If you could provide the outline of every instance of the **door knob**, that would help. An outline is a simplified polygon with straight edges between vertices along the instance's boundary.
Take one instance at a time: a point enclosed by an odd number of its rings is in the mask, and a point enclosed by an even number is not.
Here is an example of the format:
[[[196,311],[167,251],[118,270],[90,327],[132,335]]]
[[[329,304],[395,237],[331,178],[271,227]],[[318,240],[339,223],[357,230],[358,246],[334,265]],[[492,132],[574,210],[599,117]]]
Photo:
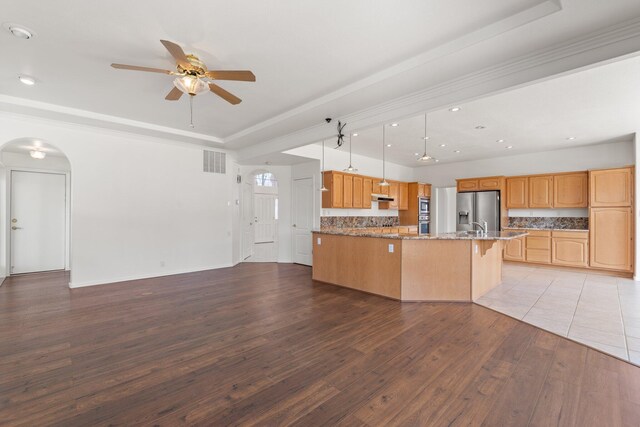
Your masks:
[[[293,224],[294,229],[296,226],[296,224]]]
[[[11,229],[14,230],[22,229],[22,227],[12,226]]]

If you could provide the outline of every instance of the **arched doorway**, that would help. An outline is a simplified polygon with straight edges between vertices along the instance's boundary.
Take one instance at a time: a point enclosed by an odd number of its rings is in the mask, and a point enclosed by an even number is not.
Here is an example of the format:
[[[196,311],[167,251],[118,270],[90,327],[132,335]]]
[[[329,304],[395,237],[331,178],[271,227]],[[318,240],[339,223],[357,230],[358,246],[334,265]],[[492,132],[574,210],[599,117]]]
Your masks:
[[[272,172],[265,170],[254,170],[246,177],[242,192],[243,242],[243,261],[248,262],[277,262],[278,256],[278,182],[276,177]]]
[[[0,268],[3,276],[47,271],[70,270],[71,165],[66,155],[54,145],[37,138],[20,138],[4,144],[0,149],[0,209],[4,212],[0,226]]]

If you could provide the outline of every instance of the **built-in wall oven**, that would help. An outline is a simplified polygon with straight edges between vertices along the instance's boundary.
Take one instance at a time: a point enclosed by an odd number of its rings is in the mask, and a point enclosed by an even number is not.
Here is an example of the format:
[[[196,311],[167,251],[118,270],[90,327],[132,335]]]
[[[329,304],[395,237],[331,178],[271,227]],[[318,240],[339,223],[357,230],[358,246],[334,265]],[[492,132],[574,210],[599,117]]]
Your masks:
[[[422,235],[430,233],[430,199],[428,198],[420,197],[418,205],[418,234]]]

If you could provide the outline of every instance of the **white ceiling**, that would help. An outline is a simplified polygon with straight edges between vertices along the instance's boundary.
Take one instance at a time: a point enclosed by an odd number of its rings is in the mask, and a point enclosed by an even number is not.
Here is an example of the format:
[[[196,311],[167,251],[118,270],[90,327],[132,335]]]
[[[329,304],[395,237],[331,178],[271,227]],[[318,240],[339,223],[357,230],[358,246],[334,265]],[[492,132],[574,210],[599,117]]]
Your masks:
[[[224,145],[231,149],[266,147],[263,143],[316,126],[327,116],[338,118],[356,113],[364,116],[369,108],[434,87],[469,73],[613,26],[640,15],[640,3],[636,0],[483,0],[403,0],[361,0],[339,1],[261,0],[233,2],[194,0],[185,5],[166,0],[90,2],[25,0],[18,2],[2,1],[2,20],[30,27],[38,35],[30,41],[19,40],[0,30],[0,42],[5,60],[0,62],[0,109],[167,137],[184,141]],[[219,84],[242,98],[244,102],[235,107],[209,93],[194,99],[196,129],[190,129],[187,99],[172,103],[163,99],[172,86],[170,76],[110,69],[111,62],[168,68],[174,63],[158,40],[167,39],[182,45],[188,53],[196,53],[213,69],[252,69],[258,78],[256,83],[223,82]],[[17,74],[33,75],[39,82],[31,88],[19,84]],[[300,139],[298,146],[314,141]]]
[[[633,133],[640,130],[640,56],[590,69],[460,105],[458,113],[443,109],[429,113],[427,117],[428,153],[439,159],[439,163],[487,158],[538,151],[542,151],[622,140],[630,140]],[[386,142],[393,146],[386,148],[386,158],[391,162],[413,167],[425,165],[416,160],[415,153],[424,153],[424,115],[396,121],[397,127],[386,126]],[[375,158],[382,157],[382,126],[367,129],[350,129],[346,134],[357,132],[358,136],[352,138],[352,152]],[[348,136],[342,150],[348,151]],[[335,147],[335,138],[327,145]],[[484,130],[475,128],[484,125]]]

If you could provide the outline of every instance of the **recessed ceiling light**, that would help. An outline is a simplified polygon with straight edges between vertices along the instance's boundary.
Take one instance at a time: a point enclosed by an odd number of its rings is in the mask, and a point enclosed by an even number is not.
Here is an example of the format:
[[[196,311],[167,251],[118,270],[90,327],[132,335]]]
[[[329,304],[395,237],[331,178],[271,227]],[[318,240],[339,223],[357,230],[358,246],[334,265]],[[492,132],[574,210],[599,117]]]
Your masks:
[[[514,147],[512,146],[507,146],[504,148],[508,149],[512,149]]]
[[[577,138],[575,137],[572,136],[572,137],[565,138],[568,140],[574,140]]]
[[[437,159],[435,159],[435,162],[439,162],[439,160]]]
[[[414,156],[418,156],[420,154],[416,152],[415,154],[414,152]]]
[[[486,127],[482,125],[479,125],[474,128],[480,130],[482,129],[485,129]]]
[[[36,82],[34,78],[29,76],[22,75],[18,76],[18,77],[20,81],[21,82],[26,85],[31,86],[35,84]]]
[[[455,150],[454,153],[460,153],[460,150]]]
[[[421,139],[425,140],[429,140],[431,138],[428,136],[426,136]]]
[[[352,136],[357,137],[358,135],[358,133],[353,133]]]
[[[399,124],[397,123],[392,123],[391,126],[394,127],[398,127]]]
[[[502,139],[499,139],[495,141],[498,143],[502,143],[506,140]]]
[[[452,107],[448,110],[452,112],[457,112],[461,110],[461,108],[456,106],[457,107]]]
[[[18,38],[27,40],[32,38],[33,37],[33,33],[29,30],[23,27],[16,25],[10,24],[6,27],[9,32],[14,36]]]
[[[440,144],[440,147],[446,147],[446,144]]]
[[[390,147],[392,146],[392,144],[388,144],[385,146]]]

